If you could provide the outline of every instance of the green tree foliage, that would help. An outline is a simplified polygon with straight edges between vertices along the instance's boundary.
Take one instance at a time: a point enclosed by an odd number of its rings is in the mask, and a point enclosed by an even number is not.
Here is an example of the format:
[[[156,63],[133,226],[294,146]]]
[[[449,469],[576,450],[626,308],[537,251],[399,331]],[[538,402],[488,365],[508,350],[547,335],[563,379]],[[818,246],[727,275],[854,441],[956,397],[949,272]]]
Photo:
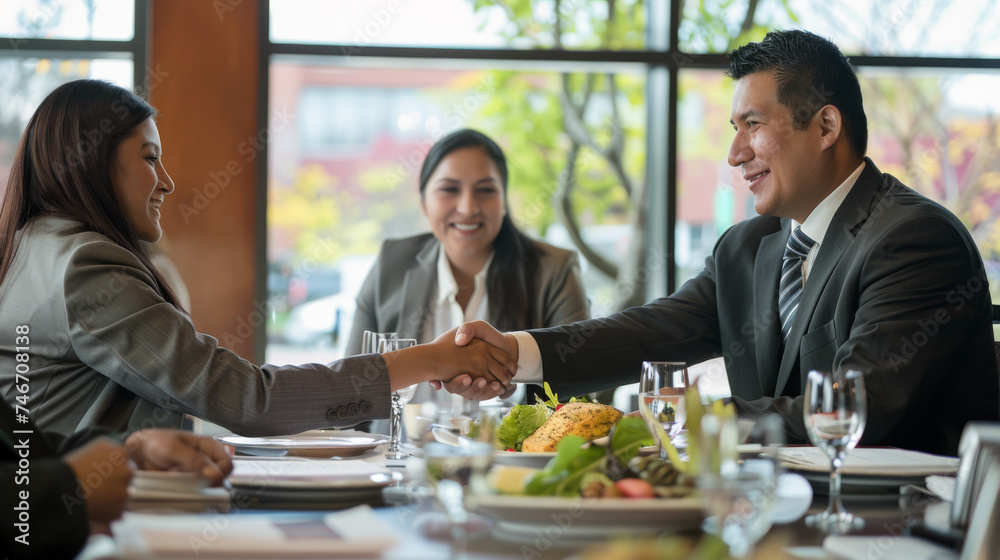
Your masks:
[[[551,77],[504,71],[495,72],[501,94],[492,97],[477,118],[482,127],[506,141],[512,176],[512,206],[517,220],[540,233],[557,221],[564,227],[580,253],[596,269],[614,281],[614,293],[598,295],[612,299],[607,309],[618,309],[641,303],[645,298],[645,278],[642,268],[647,263],[645,153],[645,77],[643,71],[616,68],[614,72],[563,72]],[[484,15],[501,9],[508,21],[504,33],[511,46],[521,48],[564,49],[646,49],[646,2],[642,0],[472,0],[474,8]],[[757,2],[749,2],[733,30],[723,25],[687,25],[689,42],[704,42],[725,52],[746,39],[762,37],[766,29],[753,23]],[[591,246],[584,238],[585,227],[606,224],[631,224],[630,246],[622,259],[613,259]],[[697,10],[691,16],[710,22],[722,21],[718,14],[739,8],[744,2],[708,0],[686,4],[685,10]]]

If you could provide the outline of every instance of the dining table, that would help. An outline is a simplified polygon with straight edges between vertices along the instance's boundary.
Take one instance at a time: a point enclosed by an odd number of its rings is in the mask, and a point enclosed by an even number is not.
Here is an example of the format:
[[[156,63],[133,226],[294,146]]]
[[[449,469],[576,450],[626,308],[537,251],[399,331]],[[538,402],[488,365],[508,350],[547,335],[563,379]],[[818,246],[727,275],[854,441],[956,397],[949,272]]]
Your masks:
[[[109,534],[94,534],[78,558],[88,560],[103,558],[325,558],[443,559],[453,557],[454,528],[442,506],[424,484],[425,464],[421,449],[408,445],[409,456],[403,461],[387,461],[384,442],[353,456],[312,457],[275,453],[244,455],[237,446],[232,448],[236,467],[226,488],[173,492],[132,490],[124,518],[113,524]],[[843,500],[848,510],[865,519],[865,525],[846,536],[832,536],[806,525],[805,516],[825,510],[827,503],[824,478],[793,476],[779,486],[774,511],[783,511],[747,558],[832,559],[850,557],[877,559],[904,558],[908,560],[958,558],[956,536],[949,528],[949,503],[916,484],[893,488],[851,487],[846,478]],[[472,509],[464,525],[467,559],[580,559],[609,557],[609,546],[625,551],[643,539],[668,538],[692,544],[708,540],[700,515],[637,535],[628,525],[615,528],[615,521],[632,508],[628,498],[603,498],[623,507],[618,512],[607,503],[581,502],[580,512],[590,508],[599,516],[577,515],[573,509],[542,516],[550,522],[531,521],[514,534],[498,530],[501,523],[489,510]],[[373,482],[367,486],[316,483],[325,478],[357,479],[359,475]],[[590,519],[591,526],[572,527],[576,519]],[[919,554],[907,548],[917,544]]]

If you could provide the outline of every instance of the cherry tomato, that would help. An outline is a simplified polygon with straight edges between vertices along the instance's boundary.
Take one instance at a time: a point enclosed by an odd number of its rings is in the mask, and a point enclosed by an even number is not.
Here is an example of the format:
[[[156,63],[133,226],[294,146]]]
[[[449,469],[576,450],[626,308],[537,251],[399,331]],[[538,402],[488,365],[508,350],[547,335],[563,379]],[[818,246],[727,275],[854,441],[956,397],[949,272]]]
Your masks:
[[[656,494],[651,484],[645,480],[637,478],[624,478],[615,483],[616,488],[620,491],[623,496],[627,498],[654,498]]]

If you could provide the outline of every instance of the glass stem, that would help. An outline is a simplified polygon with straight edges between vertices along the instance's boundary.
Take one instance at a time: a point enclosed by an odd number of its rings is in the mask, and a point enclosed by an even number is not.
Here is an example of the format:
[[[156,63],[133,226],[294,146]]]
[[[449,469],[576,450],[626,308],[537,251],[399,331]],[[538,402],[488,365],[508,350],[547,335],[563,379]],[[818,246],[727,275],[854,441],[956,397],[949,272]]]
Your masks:
[[[400,398],[398,394],[394,392],[391,396],[390,438],[390,445],[388,452],[398,456],[400,452],[401,428],[401,409]]]
[[[838,451],[831,460],[832,466],[830,476],[830,489],[829,504],[827,510],[827,517],[832,516],[838,520],[844,514],[844,508],[841,499],[841,468],[843,463],[844,451]]]
[[[467,530],[465,524],[452,521],[450,524],[451,537],[450,560],[467,560]]]

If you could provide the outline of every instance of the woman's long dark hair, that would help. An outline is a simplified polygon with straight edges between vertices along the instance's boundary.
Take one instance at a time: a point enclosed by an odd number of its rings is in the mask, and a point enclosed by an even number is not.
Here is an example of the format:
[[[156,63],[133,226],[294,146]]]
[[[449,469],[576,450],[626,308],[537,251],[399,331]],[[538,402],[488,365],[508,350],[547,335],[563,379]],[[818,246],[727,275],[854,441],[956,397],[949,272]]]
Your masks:
[[[15,234],[37,216],[47,214],[67,217],[87,225],[90,229],[107,237],[134,254],[152,274],[162,297],[181,310],[174,294],[150,260],[137,235],[120,208],[112,183],[111,170],[118,147],[144,120],[155,117],[155,109],[131,91],[104,81],[85,79],[70,82],[56,88],[42,102],[31,118],[18,146],[0,213],[0,285],[6,277],[16,252]]]
[[[429,179],[444,157],[457,150],[472,147],[482,148],[495,164],[501,176],[505,206],[508,210],[502,220],[501,227],[493,243],[495,256],[487,273],[488,315],[491,323],[502,332],[540,327],[541,317],[535,317],[536,279],[539,267],[539,253],[533,242],[516,228],[510,217],[510,209],[506,202],[508,175],[506,160],[502,150],[492,139],[477,131],[469,129],[462,129],[445,136],[431,147],[422,165],[419,181],[420,194],[423,199]]]

